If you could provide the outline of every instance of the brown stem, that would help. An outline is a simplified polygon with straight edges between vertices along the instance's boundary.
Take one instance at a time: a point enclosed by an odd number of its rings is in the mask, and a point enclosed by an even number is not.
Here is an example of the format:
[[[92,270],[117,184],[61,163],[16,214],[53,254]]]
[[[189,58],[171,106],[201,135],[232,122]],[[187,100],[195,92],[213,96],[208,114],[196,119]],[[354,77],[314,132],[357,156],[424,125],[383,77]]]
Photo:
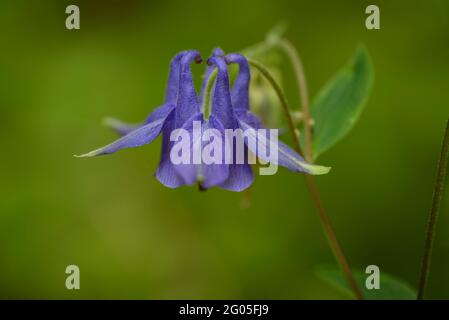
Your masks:
[[[437,175],[432,200],[432,204],[428,220],[426,236],[424,248],[424,253],[422,259],[417,299],[420,300],[424,299],[425,292],[427,285],[431,260],[432,250],[438,214],[444,188],[447,164],[449,153],[449,119],[446,124],[446,127],[442,142],[441,151],[437,167]]]

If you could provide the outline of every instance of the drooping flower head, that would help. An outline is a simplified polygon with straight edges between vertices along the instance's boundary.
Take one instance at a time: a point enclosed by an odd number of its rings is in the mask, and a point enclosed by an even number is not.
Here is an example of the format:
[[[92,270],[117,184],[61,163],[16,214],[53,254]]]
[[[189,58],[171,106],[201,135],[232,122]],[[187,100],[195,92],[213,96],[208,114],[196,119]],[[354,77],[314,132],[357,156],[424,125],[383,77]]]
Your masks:
[[[254,177],[250,164],[248,150],[261,159],[267,161],[273,160],[264,149],[270,149],[270,156],[273,150],[279,155],[275,163],[294,171],[315,174],[327,173],[326,168],[308,164],[293,150],[270,135],[262,137],[255,132],[264,127],[256,116],[250,112],[249,94],[250,72],[249,64],[243,55],[229,53],[226,57],[221,49],[214,49],[212,56],[207,61],[208,65],[202,87],[200,96],[196,93],[191,72],[192,62],[201,63],[202,59],[199,53],[195,50],[182,51],[171,60],[164,104],[154,110],[141,125],[128,125],[116,120],[109,123],[122,137],[108,145],[85,154],[80,157],[89,157],[113,153],[124,148],[137,147],[149,143],[162,133],[162,146],[160,163],[156,173],[157,179],[166,186],[172,188],[199,183],[202,189],[207,189],[215,186],[234,191],[242,191],[252,184]],[[210,116],[205,117],[205,102],[207,87],[213,72],[216,72],[211,98]],[[227,140],[228,131],[249,132],[246,137],[243,148],[238,149],[235,135]],[[239,64],[239,72],[231,90],[228,71],[228,64]],[[208,156],[214,159],[213,162],[205,160],[202,154],[203,150],[208,150]],[[174,161],[172,156],[181,153],[183,161]],[[187,145],[177,143],[184,138],[188,141]],[[224,150],[230,151],[231,156],[223,152]]]

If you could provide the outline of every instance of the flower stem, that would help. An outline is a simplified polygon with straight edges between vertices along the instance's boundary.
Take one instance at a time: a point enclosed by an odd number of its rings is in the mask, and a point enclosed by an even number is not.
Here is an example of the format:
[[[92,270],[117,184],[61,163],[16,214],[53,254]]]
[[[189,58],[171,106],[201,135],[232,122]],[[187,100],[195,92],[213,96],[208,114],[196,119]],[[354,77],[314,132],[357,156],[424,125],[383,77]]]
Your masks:
[[[340,244],[338,240],[330,219],[322,203],[319,191],[316,184],[314,177],[310,175],[306,175],[306,183],[317,211],[326,235],[331,248],[334,255],[344,274],[349,285],[355,296],[359,300],[364,300],[363,294],[358,285],[353,275],[344,253]]]
[[[307,83],[306,81],[301,59],[297,51],[292,44],[288,40],[284,39],[279,39],[278,42],[279,47],[287,54],[291,62],[294,69],[297,80],[298,88],[298,92],[300,93],[302,108],[304,123],[304,138],[305,154],[304,154],[306,161],[311,162],[312,160],[312,136],[311,117],[309,103]]]
[[[269,82],[272,86],[276,93],[277,94],[288,120],[288,125],[293,137],[293,142],[297,150],[301,155],[302,153],[297,133],[296,132],[294,121],[287,99],[282,89],[268,70],[268,69],[259,63],[251,59],[247,59],[249,64],[257,69]]]
[[[322,203],[319,191],[314,178],[310,175],[306,175],[306,183],[314,205],[316,208],[324,230],[333,253],[343,272],[351,289],[357,299],[363,299],[363,295],[357,284],[341,247],[338,241],[330,219]],[[300,59],[294,48],[291,45],[284,48],[289,48],[293,64],[296,65],[295,70],[298,73],[297,76],[303,103],[304,123],[304,128],[310,140],[305,146],[307,148],[305,156],[307,161],[311,161],[312,157],[311,143],[311,122],[305,77]],[[250,64],[261,72],[273,87],[280,100],[289,123],[289,128],[292,133],[294,144],[298,153],[303,154],[301,150],[299,139],[296,130],[292,114],[285,95],[280,87],[266,68],[260,64],[248,58]]]
[[[306,175],[306,183],[318,213],[330,245],[337,261],[345,276],[348,283],[357,299],[363,299],[363,294],[357,284],[341,246],[337,238],[329,216],[326,211],[322,202],[314,177],[310,175]],[[312,125],[307,84],[302,61],[298,52],[292,44],[287,40],[282,38],[277,41],[278,46],[286,53],[290,60],[294,69],[300,95],[301,99],[304,124],[304,139],[305,159],[309,162],[313,162],[312,139]]]
[[[428,220],[425,243],[424,246],[424,253],[422,258],[418,290],[417,299],[421,301],[424,297],[428,281],[432,250],[438,214],[444,188],[447,163],[449,154],[449,118],[446,124],[446,127],[442,142],[441,151],[437,166],[437,175],[432,200],[432,204]]]

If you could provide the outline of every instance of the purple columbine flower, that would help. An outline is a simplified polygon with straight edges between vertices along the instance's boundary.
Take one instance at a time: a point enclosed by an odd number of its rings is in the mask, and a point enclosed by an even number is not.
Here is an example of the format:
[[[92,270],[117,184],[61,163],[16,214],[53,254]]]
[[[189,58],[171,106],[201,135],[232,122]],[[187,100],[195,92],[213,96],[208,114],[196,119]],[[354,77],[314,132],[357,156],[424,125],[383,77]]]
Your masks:
[[[219,163],[196,163],[194,159],[207,143],[202,138],[204,132],[213,132],[212,137],[221,143],[221,150],[225,150],[225,129],[250,129],[254,131],[263,127],[258,118],[249,111],[249,90],[250,74],[248,62],[241,54],[230,54],[225,57],[221,49],[215,49],[209,60],[200,96],[199,98],[194,87],[190,65],[194,61],[199,64],[202,60],[197,50],[183,51],[175,56],[171,62],[164,104],[153,111],[141,125],[128,125],[116,120],[109,124],[123,136],[111,144],[80,156],[81,157],[91,157],[113,153],[124,148],[136,147],[151,143],[161,132],[163,137],[160,163],[156,173],[157,179],[167,187],[173,188],[198,182],[201,188],[206,189],[216,186],[233,191],[242,191],[252,184],[254,177],[246,151],[243,163],[236,163],[235,158],[237,153],[234,142],[233,161],[229,162],[223,157]],[[279,154],[278,164],[293,171],[314,174],[326,173],[329,169],[322,167],[308,164],[294,151],[286,145],[279,142],[275,146]],[[174,164],[170,156],[175,143],[171,136],[177,129],[182,129],[190,135],[189,152],[190,162]],[[207,84],[212,73],[217,68],[217,75],[211,95],[212,100],[210,115],[205,119],[204,102]],[[239,72],[231,92],[227,65],[236,62],[239,66]],[[269,161],[266,153],[259,150],[246,140],[245,152],[248,147],[255,155],[264,160]],[[264,145],[273,145],[269,136],[263,139]],[[201,129],[200,135],[195,136],[195,128],[198,124]],[[256,140],[260,137],[255,134],[248,139]]]

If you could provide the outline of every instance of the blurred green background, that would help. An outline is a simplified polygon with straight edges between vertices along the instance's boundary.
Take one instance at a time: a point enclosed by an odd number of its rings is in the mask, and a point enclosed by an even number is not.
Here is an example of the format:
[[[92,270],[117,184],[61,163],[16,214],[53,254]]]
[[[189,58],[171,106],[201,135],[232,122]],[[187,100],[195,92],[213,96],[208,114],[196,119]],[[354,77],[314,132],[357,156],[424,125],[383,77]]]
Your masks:
[[[361,119],[350,134],[318,161],[334,168],[329,175],[318,177],[319,187],[339,238],[353,268],[363,270],[368,264],[377,264],[382,271],[397,275],[416,288],[424,238],[424,230],[432,192],[436,162],[445,121],[449,114],[449,5],[447,1],[376,1],[381,11],[381,31],[367,31],[364,26],[366,1],[125,1],[3,1],[0,5],[0,143],[0,298],[131,298],[144,299],[213,298],[332,299],[345,297],[316,277],[315,266],[335,263],[301,177],[282,168],[275,176],[257,176],[251,192],[251,207],[241,209],[242,194],[215,189],[200,194],[195,187],[167,190],[152,177],[159,160],[160,140],[141,148],[124,150],[112,156],[92,159],[77,159],[72,156],[106,144],[115,138],[115,134],[100,124],[103,117],[114,116],[129,121],[139,121],[163,101],[169,61],[176,52],[195,47],[206,57],[217,44],[228,52],[237,51],[262,40],[268,30],[281,20],[289,23],[286,35],[298,48],[302,56],[312,97],[349,58],[358,43],[364,43],[370,52],[377,73],[373,90]],[[447,189],[436,240],[428,293],[430,298],[449,298],[449,198]],[[65,290],[65,267],[74,263],[81,268],[81,291]],[[81,12],[81,30],[65,30],[65,7],[69,4],[78,4]],[[284,84],[289,100],[296,106],[299,102],[293,75],[285,60]]]

